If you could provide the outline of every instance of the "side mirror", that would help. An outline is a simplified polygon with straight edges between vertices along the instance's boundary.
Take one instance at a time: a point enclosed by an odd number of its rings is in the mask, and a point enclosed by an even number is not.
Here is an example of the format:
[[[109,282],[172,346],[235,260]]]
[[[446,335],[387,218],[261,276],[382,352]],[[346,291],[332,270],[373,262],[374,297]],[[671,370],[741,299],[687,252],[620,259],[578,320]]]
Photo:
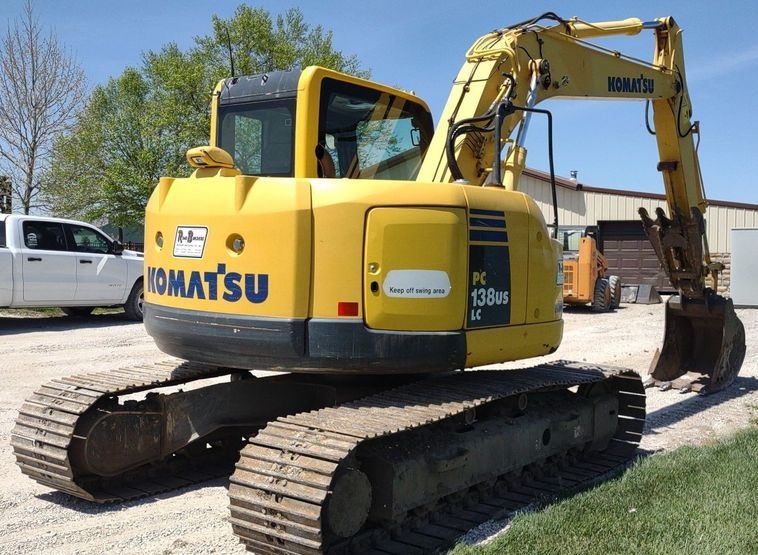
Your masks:
[[[112,244],[112,253],[115,255],[120,255],[124,252],[124,247],[122,243],[118,240],[114,240]]]

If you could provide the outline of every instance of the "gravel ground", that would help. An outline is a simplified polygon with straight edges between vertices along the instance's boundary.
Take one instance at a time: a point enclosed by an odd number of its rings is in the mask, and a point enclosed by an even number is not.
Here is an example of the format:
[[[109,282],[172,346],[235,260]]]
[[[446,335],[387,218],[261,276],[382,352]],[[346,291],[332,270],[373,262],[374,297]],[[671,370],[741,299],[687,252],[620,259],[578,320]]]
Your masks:
[[[23,476],[15,465],[9,442],[18,407],[39,385],[52,379],[75,373],[113,369],[127,365],[167,360],[167,356],[158,351],[140,324],[129,323],[117,314],[99,315],[83,322],[63,317],[36,317],[11,312],[0,312],[0,371],[4,379],[0,394],[0,554],[44,553],[65,554],[92,554],[113,553],[156,554],[245,553],[235,540],[227,520],[227,480],[218,480],[152,498],[111,506],[96,506],[50,490]],[[666,451],[684,444],[702,444],[747,426],[758,414],[758,350],[754,342],[758,332],[758,310],[737,310],[747,330],[747,357],[738,381],[727,391],[708,397],[651,390],[648,397],[648,422],[641,448],[647,452]],[[556,354],[543,360],[563,359],[627,366],[644,374],[663,333],[663,305],[623,305],[616,313],[594,314],[582,309],[566,313],[563,345]],[[477,532],[476,540],[503,528],[503,523],[493,523]]]

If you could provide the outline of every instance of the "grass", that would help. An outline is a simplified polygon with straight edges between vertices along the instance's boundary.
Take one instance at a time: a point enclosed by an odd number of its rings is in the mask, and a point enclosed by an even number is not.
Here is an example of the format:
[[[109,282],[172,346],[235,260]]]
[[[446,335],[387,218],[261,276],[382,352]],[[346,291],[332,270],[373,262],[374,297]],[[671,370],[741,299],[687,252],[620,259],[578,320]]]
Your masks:
[[[652,456],[641,461],[619,478],[533,513],[522,513],[515,517],[507,533],[483,546],[458,546],[448,555],[491,555],[526,554],[597,555],[630,554],[696,555],[705,554],[733,555],[758,554],[758,425],[716,444],[700,448],[684,447],[670,453]]]

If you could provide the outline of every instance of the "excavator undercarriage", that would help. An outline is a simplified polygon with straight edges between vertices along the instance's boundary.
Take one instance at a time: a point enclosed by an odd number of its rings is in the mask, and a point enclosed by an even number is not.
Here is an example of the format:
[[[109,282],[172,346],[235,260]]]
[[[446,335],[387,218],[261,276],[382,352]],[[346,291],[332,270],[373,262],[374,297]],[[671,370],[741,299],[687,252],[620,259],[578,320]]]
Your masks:
[[[22,471],[42,484],[102,504],[147,496],[230,473],[244,444],[230,480],[231,520],[236,535],[256,553],[366,553],[373,549],[419,554],[444,546],[475,525],[518,508],[581,489],[624,468],[633,457],[644,427],[645,397],[639,375],[625,369],[558,362],[521,370],[456,372],[429,377],[378,378],[373,384],[315,376],[301,381],[288,374],[254,379],[245,373],[189,363],[174,367],[171,363],[63,378],[41,387],[22,407],[13,432],[12,447]],[[228,375],[234,379],[191,389],[195,381]],[[158,389],[173,386],[189,387],[186,391],[160,393]]]

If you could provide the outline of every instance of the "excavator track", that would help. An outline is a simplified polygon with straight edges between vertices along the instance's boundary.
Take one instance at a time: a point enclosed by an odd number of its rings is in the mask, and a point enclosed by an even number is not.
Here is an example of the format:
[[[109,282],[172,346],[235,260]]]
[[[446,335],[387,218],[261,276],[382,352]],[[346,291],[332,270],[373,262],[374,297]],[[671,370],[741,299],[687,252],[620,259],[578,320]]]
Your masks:
[[[243,450],[230,484],[232,528],[251,551],[269,554],[427,553],[443,547],[476,525],[519,508],[583,488],[622,470],[633,457],[644,427],[644,391],[639,376],[623,368],[594,367],[572,363],[554,363],[523,370],[461,372],[417,381],[332,407],[275,418],[259,431]],[[545,392],[564,392],[573,386],[586,387],[605,383],[617,400],[618,424],[607,446],[601,452],[572,448],[526,463],[520,468],[449,491],[378,525],[357,523],[352,515],[367,513],[369,501],[356,468],[356,455],[377,440],[391,444],[391,451],[407,451],[408,434],[453,421],[466,422],[474,414],[502,403],[516,408],[524,393],[536,397]],[[78,471],[75,444],[83,439],[82,423],[88,415],[106,413],[114,400],[135,393],[229,374],[231,370],[192,363],[177,365],[171,362],[61,378],[42,386],[22,405],[10,440],[21,471],[42,484],[80,498],[101,503],[122,501],[156,494],[231,473],[238,452],[223,446],[182,452],[107,478]],[[439,460],[434,463],[453,474],[459,461]],[[425,447],[434,455],[435,446]]]
[[[645,397],[640,377],[628,369],[559,362],[522,370],[465,372],[427,379],[335,407],[280,418],[268,424],[243,449],[230,483],[231,523],[235,533],[251,552],[270,555],[367,554],[424,554],[442,548],[476,525],[530,504],[576,491],[623,470],[633,458],[644,427]],[[460,418],[498,402],[517,400],[520,395],[567,389],[573,386],[586,387],[605,382],[618,398],[617,426],[611,440],[599,453],[572,449],[526,465],[517,471],[490,478],[448,494],[380,524],[360,518],[370,512],[359,474],[359,454],[365,445],[378,440],[393,443],[394,453],[410,450],[408,431],[424,429],[454,418]]]
[[[11,437],[11,443],[17,462],[23,473],[42,484],[77,497],[100,503],[123,501],[155,494],[226,475],[231,471],[236,456],[231,457],[227,450],[210,448],[191,457],[178,456],[110,478],[79,475],[72,461],[71,448],[77,437],[77,426],[82,416],[103,400],[156,388],[188,383],[192,381],[229,374],[231,370],[193,363],[164,362],[55,379],[41,387],[21,406]]]

